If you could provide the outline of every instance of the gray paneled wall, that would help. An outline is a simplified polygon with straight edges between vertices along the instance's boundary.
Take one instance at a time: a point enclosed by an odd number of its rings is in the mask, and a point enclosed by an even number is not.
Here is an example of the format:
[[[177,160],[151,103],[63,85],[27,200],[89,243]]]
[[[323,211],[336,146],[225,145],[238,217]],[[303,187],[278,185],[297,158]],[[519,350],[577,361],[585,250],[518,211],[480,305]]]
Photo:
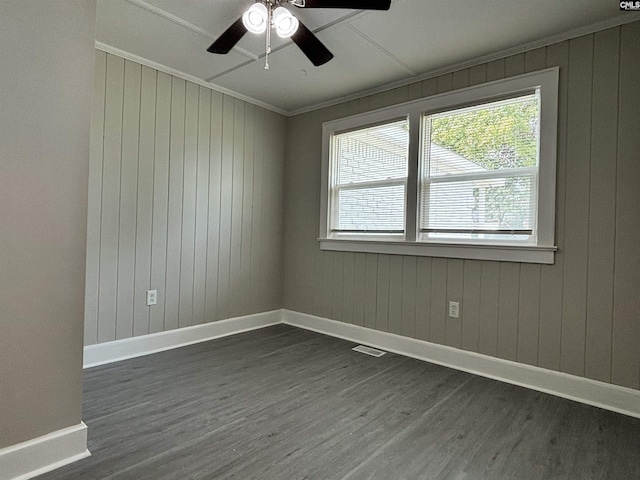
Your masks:
[[[295,310],[533,365],[634,388],[640,388],[640,139],[637,128],[640,121],[640,21],[427,80],[288,119],[285,222],[285,307]],[[442,92],[553,66],[561,67],[556,220],[556,243],[559,247],[554,265],[545,265],[320,251],[318,240],[322,122]],[[461,319],[446,318],[446,301],[461,301]]]
[[[280,308],[282,300],[283,169],[285,120],[282,116],[212,90],[104,52],[96,51],[89,187],[85,324],[85,345],[89,345]],[[158,290],[158,305],[146,307],[146,290]]]

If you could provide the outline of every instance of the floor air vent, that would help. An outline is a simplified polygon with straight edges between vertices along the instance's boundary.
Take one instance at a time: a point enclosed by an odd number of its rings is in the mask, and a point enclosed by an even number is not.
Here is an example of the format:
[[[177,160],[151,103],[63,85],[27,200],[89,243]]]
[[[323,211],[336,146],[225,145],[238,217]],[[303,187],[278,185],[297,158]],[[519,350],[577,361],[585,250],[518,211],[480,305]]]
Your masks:
[[[377,357],[379,357],[385,354],[386,352],[369,347],[363,345],[359,345],[355,347],[352,350],[372,356]]]

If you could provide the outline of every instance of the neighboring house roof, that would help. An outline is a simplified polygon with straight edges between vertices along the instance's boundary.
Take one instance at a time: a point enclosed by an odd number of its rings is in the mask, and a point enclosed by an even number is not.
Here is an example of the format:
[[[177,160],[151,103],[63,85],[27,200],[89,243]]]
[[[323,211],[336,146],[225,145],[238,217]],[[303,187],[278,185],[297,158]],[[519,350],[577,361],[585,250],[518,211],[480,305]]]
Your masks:
[[[487,171],[487,169],[461,156],[454,152],[435,143],[431,143],[430,156],[431,173],[438,175],[471,173],[478,172]]]

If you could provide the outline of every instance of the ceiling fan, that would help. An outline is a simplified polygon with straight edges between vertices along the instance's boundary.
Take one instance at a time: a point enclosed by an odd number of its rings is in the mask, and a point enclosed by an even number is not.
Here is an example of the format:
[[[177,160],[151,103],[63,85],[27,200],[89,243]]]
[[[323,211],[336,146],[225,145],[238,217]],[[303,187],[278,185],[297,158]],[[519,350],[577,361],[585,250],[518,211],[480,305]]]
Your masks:
[[[215,41],[206,51],[218,54],[226,54],[237,44],[247,31],[257,34],[266,33],[265,69],[269,68],[268,57],[271,50],[271,27],[275,29],[277,34],[282,38],[291,38],[315,66],[323,65],[333,58],[333,55],[312,32],[287,9],[282,6],[287,3],[299,8],[326,8],[372,10],[389,10],[392,0],[258,0]]]

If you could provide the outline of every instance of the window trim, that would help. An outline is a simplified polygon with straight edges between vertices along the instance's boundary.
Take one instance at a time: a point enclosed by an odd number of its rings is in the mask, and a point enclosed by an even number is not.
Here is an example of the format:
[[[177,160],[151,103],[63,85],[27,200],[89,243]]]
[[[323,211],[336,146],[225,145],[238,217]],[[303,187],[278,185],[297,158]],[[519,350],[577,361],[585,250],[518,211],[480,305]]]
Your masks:
[[[555,232],[555,205],[559,66],[439,94],[421,99],[323,123],[322,132],[322,146],[321,191],[319,235],[320,249],[325,250],[395,254],[552,264],[557,248],[554,244]],[[537,244],[484,244],[464,242],[427,242],[417,241],[417,231],[419,208],[419,171],[421,123],[423,115],[497,100],[540,89],[540,125],[538,181]],[[380,238],[363,239],[329,238],[329,206],[331,138],[333,134],[394,120],[403,117],[409,117],[409,159],[406,195],[405,239],[392,240]]]

